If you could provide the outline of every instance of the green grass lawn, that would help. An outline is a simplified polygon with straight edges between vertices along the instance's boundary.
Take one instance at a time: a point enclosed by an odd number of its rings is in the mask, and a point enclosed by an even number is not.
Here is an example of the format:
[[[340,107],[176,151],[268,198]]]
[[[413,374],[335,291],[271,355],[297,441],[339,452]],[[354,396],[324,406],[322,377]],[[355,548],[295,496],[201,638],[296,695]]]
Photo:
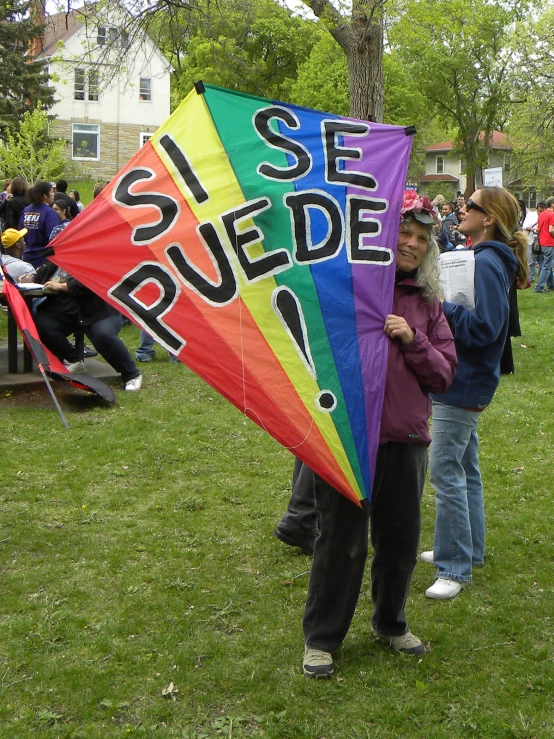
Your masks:
[[[292,456],[181,365],[169,364],[165,350],[144,369],[143,391],[127,395],[117,387],[118,404],[112,409],[59,392],[71,426],[66,432],[45,393],[34,393],[30,408],[21,392],[0,398],[3,448],[0,482],[0,737],[136,737],[318,739],[454,738],[551,739],[554,735],[554,608],[553,587],[554,475],[552,471],[554,410],[552,317],[554,294],[520,293],[523,336],[513,341],[517,374],[503,379],[496,398],[481,420],[481,456],[487,506],[488,550],[485,568],[476,571],[473,585],[452,602],[432,602],[422,595],[432,580],[433,568],[418,563],[407,608],[411,629],[431,644],[431,652],[420,660],[395,654],[371,638],[368,576],[350,633],[336,659],[335,679],[318,683],[301,676],[302,618],[310,560],[272,538],[273,529],[288,501]],[[431,546],[434,517],[432,490],[424,495],[422,549]],[[122,333],[130,348],[137,344],[138,329],[130,327]],[[0,317],[0,332],[5,336],[5,316]],[[178,692],[162,696],[171,683]]]

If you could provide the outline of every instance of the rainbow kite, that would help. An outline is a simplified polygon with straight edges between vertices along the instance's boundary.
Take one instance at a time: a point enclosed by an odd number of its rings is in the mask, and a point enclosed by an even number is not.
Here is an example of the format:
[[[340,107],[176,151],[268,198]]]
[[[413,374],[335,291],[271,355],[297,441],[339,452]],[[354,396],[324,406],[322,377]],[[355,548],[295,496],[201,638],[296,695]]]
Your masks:
[[[359,121],[228,91],[199,83],[177,110],[92,203],[55,239],[53,261],[117,307],[282,444],[355,503],[369,497],[378,439],[389,341],[383,333],[384,320],[392,305],[395,246],[413,130]]]

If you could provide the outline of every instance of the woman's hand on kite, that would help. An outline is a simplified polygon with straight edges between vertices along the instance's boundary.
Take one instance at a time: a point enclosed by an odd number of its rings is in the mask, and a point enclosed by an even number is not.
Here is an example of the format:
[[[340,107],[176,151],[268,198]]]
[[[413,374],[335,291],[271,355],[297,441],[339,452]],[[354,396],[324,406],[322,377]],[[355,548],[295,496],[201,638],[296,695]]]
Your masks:
[[[384,328],[384,333],[392,339],[399,339],[404,345],[411,343],[415,337],[415,333],[409,326],[404,318],[390,313],[386,318]]]

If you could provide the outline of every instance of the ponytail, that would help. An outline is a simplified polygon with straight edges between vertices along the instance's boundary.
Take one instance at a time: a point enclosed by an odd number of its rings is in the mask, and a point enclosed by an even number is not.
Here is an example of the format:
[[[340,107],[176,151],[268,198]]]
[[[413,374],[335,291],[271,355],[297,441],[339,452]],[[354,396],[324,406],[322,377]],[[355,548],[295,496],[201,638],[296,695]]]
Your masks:
[[[518,286],[525,287],[527,283],[528,275],[528,239],[527,234],[523,231],[519,230],[514,233],[511,238],[506,240],[507,245],[512,249],[518,261],[517,271],[516,275]]]

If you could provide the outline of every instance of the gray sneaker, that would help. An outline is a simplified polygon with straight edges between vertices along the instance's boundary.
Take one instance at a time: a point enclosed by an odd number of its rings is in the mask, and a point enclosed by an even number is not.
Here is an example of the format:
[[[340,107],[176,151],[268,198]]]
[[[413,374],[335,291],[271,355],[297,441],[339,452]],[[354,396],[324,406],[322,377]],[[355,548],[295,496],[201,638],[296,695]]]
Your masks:
[[[83,374],[87,372],[86,367],[84,361],[78,361],[74,363],[70,363],[64,360],[64,364],[67,368],[70,374]]]
[[[427,652],[427,648],[420,639],[409,631],[407,631],[404,635],[398,636],[390,636],[382,635],[376,632],[375,633],[379,641],[383,642],[389,645],[394,651],[406,653],[417,656],[421,656]]]
[[[328,652],[312,648],[305,646],[303,665],[303,672],[305,676],[316,678],[330,678],[333,673],[333,664],[332,655]]]

